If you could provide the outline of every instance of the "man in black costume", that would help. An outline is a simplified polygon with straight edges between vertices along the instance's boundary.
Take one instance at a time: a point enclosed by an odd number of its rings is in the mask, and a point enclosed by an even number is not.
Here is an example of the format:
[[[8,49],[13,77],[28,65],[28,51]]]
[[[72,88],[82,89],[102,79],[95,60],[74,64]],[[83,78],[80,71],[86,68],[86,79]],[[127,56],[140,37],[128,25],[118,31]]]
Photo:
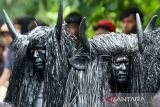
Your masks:
[[[126,92],[127,93],[136,93],[140,92],[140,83],[138,83],[139,79],[139,74],[141,73],[136,65],[138,62],[135,57],[136,57],[136,54],[135,54],[138,50],[138,42],[137,38],[134,34],[130,35],[123,34],[119,33],[111,33],[105,34],[101,36],[95,37],[89,40],[86,40],[84,36],[84,25],[85,19],[83,19],[81,23],[80,30],[80,36],[81,42],[83,46],[73,57],[69,59],[70,64],[73,66],[69,75],[66,87],[66,96],[65,100],[64,107],[78,107],[105,107],[105,103],[102,103],[103,99],[108,95],[118,92],[122,93]],[[127,87],[129,89],[124,89]]]
[[[33,64],[33,71],[35,75],[36,75],[38,80],[40,84],[40,87],[38,91],[37,97],[33,104],[34,107],[42,107],[43,101],[43,95],[44,91],[43,93],[44,87],[44,74],[46,73],[44,73],[46,61],[46,46],[43,40],[39,40],[35,39],[36,40],[32,40],[29,44],[27,49],[28,59],[30,59]]]
[[[15,61],[9,87],[7,93],[7,95],[4,101],[13,103],[16,107],[58,107],[62,106],[64,99],[65,90],[66,82],[68,75],[70,67],[67,62],[67,58],[71,56],[74,49],[73,45],[74,43],[70,37],[71,34],[67,32],[66,27],[67,26],[63,24],[62,19],[62,14],[63,14],[62,10],[63,8],[61,3],[60,6],[58,16],[57,24],[51,28],[45,27],[37,27],[32,31],[26,35],[21,35],[15,32],[15,30],[8,16],[4,10],[4,13],[8,27],[12,36],[14,40],[10,47],[12,49],[14,49],[15,55]]]
[[[66,96],[65,100],[64,107],[104,107],[107,105],[103,102],[104,98],[109,94],[118,92],[123,93],[139,93],[143,92],[147,93],[150,88],[154,91],[150,91],[155,93],[155,88],[155,84],[149,84],[149,79],[144,78],[153,78],[155,79],[150,79],[153,83],[157,81],[157,72],[153,72],[158,69],[158,65],[159,59],[158,47],[160,46],[158,41],[160,40],[159,36],[155,37],[148,35],[156,35],[152,32],[154,24],[156,20],[157,16],[153,16],[146,28],[144,32],[143,32],[139,16],[137,13],[137,34],[132,34],[128,35],[121,33],[111,33],[105,34],[101,36],[92,38],[93,39],[87,40],[84,36],[84,27],[83,27],[85,19],[82,20],[80,29],[80,39],[83,46],[73,57],[68,60],[73,67],[69,75],[66,87]],[[124,60],[119,64],[125,66],[122,64],[127,64],[128,70],[122,72],[122,70],[116,70],[120,72],[117,77],[114,73],[117,67],[113,66],[114,62],[118,59],[120,54],[120,59]],[[154,78],[153,75],[146,75],[149,73],[154,73]],[[160,87],[157,82],[156,87]],[[156,34],[160,31],[156,30]],[[124,91],[123,89],[127,87]],[[151,66],[155,65],[156,67]],[[154,85],[154,87],[149,87],[152,86]],[[146,68],[150,67],[150,69]],[[121,86],[123,83],[123,87]],[[145,89],[145,85],[147,88]],[[114,77],[114,82],[113,80]]]

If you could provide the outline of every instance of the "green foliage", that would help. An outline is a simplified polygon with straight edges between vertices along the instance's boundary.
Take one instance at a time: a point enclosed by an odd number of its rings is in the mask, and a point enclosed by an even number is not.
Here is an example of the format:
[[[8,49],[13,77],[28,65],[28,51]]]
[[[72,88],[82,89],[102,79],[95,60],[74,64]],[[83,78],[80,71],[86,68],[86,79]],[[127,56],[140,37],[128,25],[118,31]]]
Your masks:
[[[145,27],[149,19],[155,14],[160,14],[160,0],[112,0],[63,0],[64,8],[64,17],[65,17],[71,12],[76,11],[80,13],[85,17],[87,18],[87,29],[86,34],[89,38],[93,36],[94,34],[93,27],[96,23],[97,22],[102,19],[106,19],[110,20],[116,25],[117,29],[117,31],[120,31],[119,20],[119,16],[122,10],[123,10],[128,7],[139,7],[142,11],[144,14],[144,27]],[[58,8],[58,0],[0,0],[0,13],[2,13],[2,9],[6,9],[6,10],[11,17],[13,20],[13,18],[25,15],[31,15],[35,17],[39,20],[41,20],[47,23],[52,26],[56,23]],[[157,26],[160,25],[160,20],[158,20]]]

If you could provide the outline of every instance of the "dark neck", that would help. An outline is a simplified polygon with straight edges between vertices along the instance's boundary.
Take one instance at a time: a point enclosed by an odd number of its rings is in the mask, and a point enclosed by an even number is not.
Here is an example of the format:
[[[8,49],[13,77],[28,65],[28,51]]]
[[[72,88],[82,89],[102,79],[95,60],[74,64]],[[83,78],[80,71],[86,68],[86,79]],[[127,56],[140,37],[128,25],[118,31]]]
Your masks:
[[[129,92],[128,87],[128,83],[124,83],[122,84],[112,80],[110,80],[109,83],[111,90],[113,93],[128,93]]]
[[[43,80],[44,82],[44,76],[43,71],[37,71],[35,70],[38,80],[42,82]]]

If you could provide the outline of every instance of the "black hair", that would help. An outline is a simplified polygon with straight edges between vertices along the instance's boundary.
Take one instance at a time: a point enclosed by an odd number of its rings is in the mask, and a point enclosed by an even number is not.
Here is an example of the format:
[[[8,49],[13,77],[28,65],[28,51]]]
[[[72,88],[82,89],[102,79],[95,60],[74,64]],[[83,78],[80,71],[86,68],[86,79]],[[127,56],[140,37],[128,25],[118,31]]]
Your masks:
[[[25,17],[20,17],[15,19],[14,22],[14,24],[19,24],[21,27],[21,33],[24,34],[28,32],[29,31],[28,28],[29,24],[33,21],[35,20],[35,18],[31,16],[23,16]]]
[[[80,25],[80,23],[82,19],[82,18],[81,14],[80,14],[76,12],[74,12],[70,13],[65,19],[65,21],[67,24],[74,23],[78,23],[76,24]]]
[[[144,16],[142,12],[137,8],[127,8],[127,9],[123,11],[120,15],[119,19],[122,20],[130,15],[134,15],[134,19],[136,20],[136,13],[140,13],[139,14],[141,21],[142,22],[143,22],[143,18]]]

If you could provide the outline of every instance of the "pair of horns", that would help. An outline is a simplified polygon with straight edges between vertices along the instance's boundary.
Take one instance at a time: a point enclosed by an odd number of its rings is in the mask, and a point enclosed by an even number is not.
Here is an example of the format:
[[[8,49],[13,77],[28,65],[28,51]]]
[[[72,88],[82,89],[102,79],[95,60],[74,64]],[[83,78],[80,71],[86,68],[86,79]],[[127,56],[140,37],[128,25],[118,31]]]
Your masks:
[[[154,15],[150,20],[145,30],[144,31],[143,33],[143,30],[140,17],[138,13],[137,12],[136,17],[137,30],[138,44],[139,50],[141,54],[143,53],[144,49],[145,45],[144,47],[143,41],[143,37],[144,33],[147,33],[151,32],[154,28],[157,17],[157,15]]]
[[[61,0],[60,1],[59,9],[58,13],[58,17],[56,26],[57,32],[56,31],[57,35],[57,39],[60,40],[61,34],[62,25],[63,21],[63,6]],[[9,17],[5,10],[3,8],[3,12],[5,19],[6,23],[12,38],[13,38],[13,40],[18,37],[18,35]]]
[[[144,49],[143,40],[143,34],[146,33],[147,33],[151,32],[154,28],[155,23],[157,18],[157,15],[154,15],[150,20],[145,30],[144,31],[143,33],[143,30],[140,17],[138,13],[136,15],[137,31],[138,43],[139,50],[142,55]],[[80,37],[80,41],[85,48],[85,49],[90,50],[90,47],[89,42],[85,36],[85,18],[83,18],[80,24],[79,33],[80,31],[79,35]]]
[[[144,48],[143,43],[143,34],[146,33],[151,32],[153,30],[157,17],[157,15],[154,15],[149,22],[145,30],[144,29],[144,33],[143,31],[140,17],[138,13],[136,15],[137,30],[138,42],[138,44],[140,53],[143,53]],[[90,47],[89,42],[85,36],[85,20],[87,19],[83,18],[80,24],[79,31],[80,31],[79,35],[80,37],[80,41],[84,47],[88,50],[90,50]],[[60,42],[61,32],[63,20],[63,6],[61,0],[60,1],[58,16],[56,27],[57,31],[56,34],[57,32],[57,38]],[[6,23],[8,27],[10,33],[13,39],[14,39],[19,36],[17,35],[19,34],[17,34],[15,29],[10,19],[5,10],[3,10],[3,11],[5,18]]]

